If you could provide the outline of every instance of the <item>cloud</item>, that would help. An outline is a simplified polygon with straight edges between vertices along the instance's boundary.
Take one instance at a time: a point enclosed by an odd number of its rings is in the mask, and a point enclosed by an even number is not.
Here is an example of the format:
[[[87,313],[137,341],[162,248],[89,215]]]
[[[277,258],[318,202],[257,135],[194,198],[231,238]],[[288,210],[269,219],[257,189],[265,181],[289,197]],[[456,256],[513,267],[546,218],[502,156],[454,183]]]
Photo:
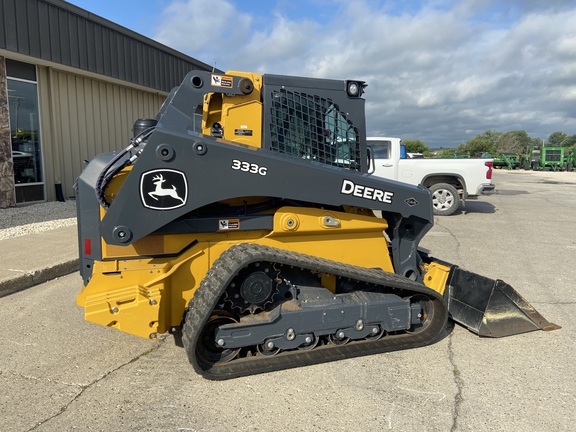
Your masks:
[[[353,2],[317,0],[306,4],[309,9],[303,9],[301,2],[293,0],[291,8],[284,8],[288,3],[280,1],[267,14],[240,9],[244,2],[227,0],[181,0],[171,4],[164,12],[155,39],[203,61],[227,69],[344,79],[353,78],[367,81],[367,127],[370,135],[400,136],[407,139],[420,139],[430,146],[455,146],[488,129],[503,131],[522,129],[543,139],[556,130],[574,134],[576,87],[574,80],[576,59],[576,7],[572,1],[473,0],[463,1],[433,0],[407,3],[400,1],[357,1]]]
[[[210,64],[224,62],[229,58],[233,58],[237,49],[250,35],[253,18],[249,14],[238,11],[232,3],[225,0],[197,0],[185,1],[177,0],[168,6],[161,15],[159,24],[154,38],[159,41],[173,48],[186,53],[202,61]]]

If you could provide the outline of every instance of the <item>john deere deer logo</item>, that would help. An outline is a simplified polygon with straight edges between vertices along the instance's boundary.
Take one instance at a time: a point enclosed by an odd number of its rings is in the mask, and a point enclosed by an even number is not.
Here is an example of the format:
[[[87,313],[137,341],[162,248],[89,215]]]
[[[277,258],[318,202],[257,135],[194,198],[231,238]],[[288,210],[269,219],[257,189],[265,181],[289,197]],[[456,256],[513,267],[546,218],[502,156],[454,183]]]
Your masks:
[[[188,191],[185,174],[179,171],[168,169],[151,170],[142,174],[140,191],[142,203],[146,207],[151,209],[162,210],[174,209],[185,205]]]
[[[171,189],[163,189],[162,183],[166,182],[161,174],[159,174],[153,178],[153,182],[156,187],[154,191],[147,194],[157,201],[159,196],[169,196],[175,199],[179,200],[184,204],[184,199],[179,196],[176,188],[173,184]]]

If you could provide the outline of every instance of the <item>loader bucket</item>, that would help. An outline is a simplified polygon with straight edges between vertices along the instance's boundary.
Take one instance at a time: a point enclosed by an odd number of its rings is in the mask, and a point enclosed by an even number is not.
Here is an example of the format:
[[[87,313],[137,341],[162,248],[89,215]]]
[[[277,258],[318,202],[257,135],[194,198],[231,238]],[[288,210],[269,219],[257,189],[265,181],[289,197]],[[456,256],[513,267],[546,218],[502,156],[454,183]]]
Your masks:
[[[466,327],[473,332],[481,336],[494,337],[503,337],[541,329],[547,331],[558,329],[562,327],[548,321],[538,312],[513,288],[502,280],[495,280],[461,269],[455,266],[452,270],[448,283],[450,297],[448,302],[450,315],[454,321]]]

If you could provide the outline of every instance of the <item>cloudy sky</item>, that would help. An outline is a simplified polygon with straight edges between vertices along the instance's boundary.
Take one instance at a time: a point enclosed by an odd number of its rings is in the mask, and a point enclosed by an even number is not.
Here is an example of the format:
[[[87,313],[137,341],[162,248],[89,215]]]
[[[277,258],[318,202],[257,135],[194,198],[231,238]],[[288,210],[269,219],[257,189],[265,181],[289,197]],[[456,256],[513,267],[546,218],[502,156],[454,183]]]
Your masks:
[[[546,138],[555,130],[576,135],[576,2],[569,0],[271,0],[264,1],[215,0],[69,0],[74,4],[220,69],[344,79],[362,79],[368,83],[366,98],[368,134],[378,136],[398,136],[405,139],[420,139],[431,147],[454,147],[487,130],[506,131],[523,129],[532,137]]]

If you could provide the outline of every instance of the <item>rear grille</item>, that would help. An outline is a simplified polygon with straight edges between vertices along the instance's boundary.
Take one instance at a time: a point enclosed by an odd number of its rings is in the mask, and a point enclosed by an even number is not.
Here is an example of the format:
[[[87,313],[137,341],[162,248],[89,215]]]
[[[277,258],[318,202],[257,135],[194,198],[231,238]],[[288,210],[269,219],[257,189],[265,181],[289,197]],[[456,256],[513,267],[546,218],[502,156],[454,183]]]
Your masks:
[[[561,150],[547,150],[546,153],[545,159],[548,161],[553,162],[560,162],[562,159]]]
[[[272,101],[270,112],[271,149],[280,153],[325,164],[342,167],[360,172],[360,147],[358,131],[331,100],[314,95],[280,89],[272,91]]]

